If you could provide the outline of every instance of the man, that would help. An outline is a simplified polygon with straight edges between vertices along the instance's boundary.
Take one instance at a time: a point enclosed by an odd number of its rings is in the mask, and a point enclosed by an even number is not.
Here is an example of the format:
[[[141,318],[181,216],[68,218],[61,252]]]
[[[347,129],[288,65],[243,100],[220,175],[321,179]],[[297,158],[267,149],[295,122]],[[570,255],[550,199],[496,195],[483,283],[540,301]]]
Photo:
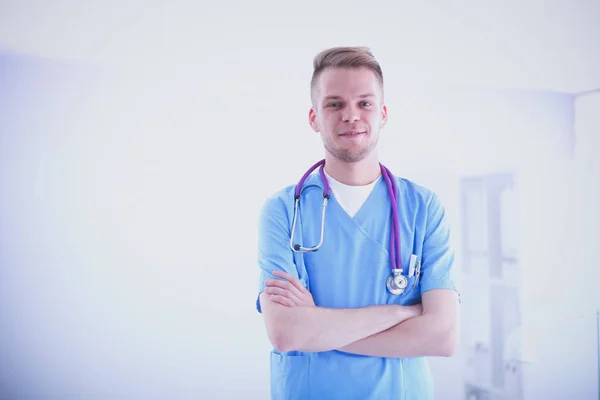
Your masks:
[[[359,47],[339,47],[323,51],[315,57],[311,91],[312,106],[309,112],[309,122],[312,129],[321,135],[325,150],[324,176],[331,189],[321,237],[321,223],[324,183],[322,174],[310,174],[302,186],[298,215],[294,229],[295,185],[284,188],[266,201],[260,217],[258,262],[261,269],[257,310],[263,314],[268,336],[274,348],[271,354],[271,394],[273,399],[433,399],[432,381],[425,356],[452,356],[457,342],[458,296],[452,274],[454,255],[449,242],[450,234],[443,207],[433,192],[406,179],[394,177],[398,198],[394,197],[378,159],[377,145],[380,131],[387,119],[381,68],[368,48]],[[393,202],[398,206],[397,216],[400,226],[400,263],[407,281],[403,290],[394,293],[386,287],[395,254],[391,246],[393,221],[391,209]],[[299,252],[292,242],[305,247],[314,246],[323,239],[317,251]]]

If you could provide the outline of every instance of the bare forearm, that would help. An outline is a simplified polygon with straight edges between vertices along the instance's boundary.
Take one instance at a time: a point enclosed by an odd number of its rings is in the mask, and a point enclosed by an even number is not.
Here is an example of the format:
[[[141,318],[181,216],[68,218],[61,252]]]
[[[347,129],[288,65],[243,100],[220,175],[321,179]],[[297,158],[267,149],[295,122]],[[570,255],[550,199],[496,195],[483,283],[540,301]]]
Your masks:
[[[295,307],[289,310],[290,328],[294,330],[295,334],[287,329],[293,350],[306,351],[328,351],[343,346],[385,330],[396,324],[401,320],[399,311],[397,306],[382,306],[351,309],[334,309],[318,307]]]
[[[420,316],[406,320],[384,331],[359,340],[339,349],[340,351],[362,355],[381,357],[403,358],[425,356],[449,356],[453,353],[457,337],[456,324],[449,320],[444,320],[434,314],[425,314]]]
[[[271,341],[275,347],[282,351],[298,351],[313,352],[333,350],[386,330],[413,316],[415,312],[413,308],[396,305],[385,305],[360,308],[336,309],[311,306],[286,307],[273,303],[266,297],[261,297],[261,306],[268,308],[267,329]]]

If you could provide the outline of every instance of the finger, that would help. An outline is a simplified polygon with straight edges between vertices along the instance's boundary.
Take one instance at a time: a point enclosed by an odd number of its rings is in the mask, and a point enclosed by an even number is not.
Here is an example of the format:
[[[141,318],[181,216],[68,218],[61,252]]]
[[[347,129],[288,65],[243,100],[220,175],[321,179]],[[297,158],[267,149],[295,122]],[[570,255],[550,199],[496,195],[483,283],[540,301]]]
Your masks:
[[[282,278],[285,279],[291,283],[302,293],[303,293],[307,292],[306,288],[305,288],[297,277],[286,272],[279,270],[275,270],[271,273],[274,275]]]
[[[276,288],[282,291],[288,292],[289,293],[298,299],[302,297],[302,293],[301,293],[289,282],[277,279],[272,279],[274,280],[269,280],[265,281],[266,289],[272,288]],[[282,294],[278,292],[277,294]]]
[[[296,304],[294,305],[300,305],[301,303],[300,299],[293,293],[291,291],[284,289],[276,287],[267,287],[265,290],[266,293],[274,295],[279,295],[287,298],[291,300]]]
[[[285,297],[278,295],[270,295],[270,299],[274,302],[280,304],[284,306],[291,307],[295,306],[295,304],[289,299]]]
[[[296,296],[298,297],[302,297],[303,293],[298,290],[292,283],[284,280],[278,279],[269,279],[265,281],[265,285],[268,287],[278,287],[287,290],[291,292]]]

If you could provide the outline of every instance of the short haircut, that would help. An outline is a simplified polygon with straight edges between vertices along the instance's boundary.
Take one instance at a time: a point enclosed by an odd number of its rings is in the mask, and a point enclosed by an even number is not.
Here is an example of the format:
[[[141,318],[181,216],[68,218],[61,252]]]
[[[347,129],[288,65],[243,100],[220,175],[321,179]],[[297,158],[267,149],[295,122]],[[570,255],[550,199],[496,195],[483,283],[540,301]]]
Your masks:
[[[379,64],[368,47],[360,46],[352,47],[335,47],[323,50],[314,57],[313,64],[313,73],[311,81],[311,98],[312,100],[318,77],[327,68],[366,68],[372,71],[379,81],[383,92],[383,75],[382,70]]]

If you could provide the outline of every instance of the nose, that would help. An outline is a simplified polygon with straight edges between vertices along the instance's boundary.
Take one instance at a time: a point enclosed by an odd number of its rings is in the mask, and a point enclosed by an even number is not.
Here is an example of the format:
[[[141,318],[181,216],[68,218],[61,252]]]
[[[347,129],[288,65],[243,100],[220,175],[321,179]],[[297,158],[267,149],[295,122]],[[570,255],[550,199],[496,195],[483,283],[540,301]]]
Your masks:
[[[347,108],[346,106],[342,114],[342,118],[343,122],[356,122],[360,120],[359,112],[356,108],[352,106],[348,106]]]

